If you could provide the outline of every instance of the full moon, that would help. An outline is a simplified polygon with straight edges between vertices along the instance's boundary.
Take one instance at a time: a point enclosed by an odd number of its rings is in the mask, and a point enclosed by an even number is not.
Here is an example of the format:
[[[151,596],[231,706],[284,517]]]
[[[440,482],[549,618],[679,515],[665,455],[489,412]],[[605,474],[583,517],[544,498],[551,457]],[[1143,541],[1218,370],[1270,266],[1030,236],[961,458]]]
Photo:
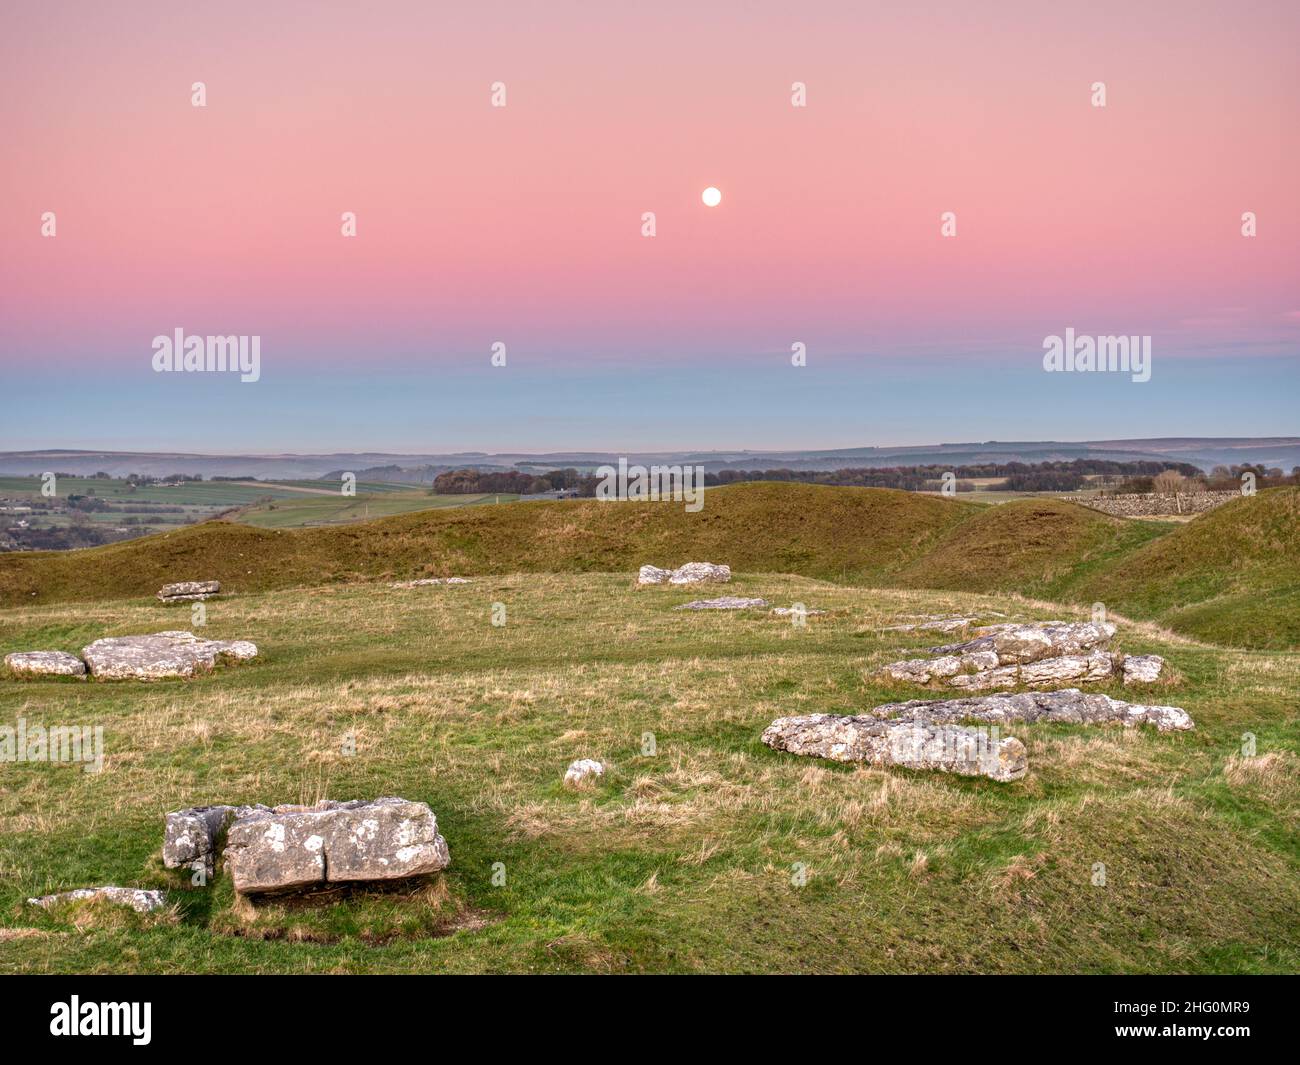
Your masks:
[[[702,200],[705,205],[711,207],[716,207],[721,201],[722,195],[719,189],[711,186],[705,189],[702,194]]]

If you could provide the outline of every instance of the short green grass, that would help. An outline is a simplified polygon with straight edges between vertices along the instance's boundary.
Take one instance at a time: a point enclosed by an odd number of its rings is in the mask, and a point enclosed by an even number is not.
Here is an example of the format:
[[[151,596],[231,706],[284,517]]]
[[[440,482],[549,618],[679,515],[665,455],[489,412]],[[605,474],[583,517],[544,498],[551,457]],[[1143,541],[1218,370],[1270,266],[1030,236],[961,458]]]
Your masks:
[[[359,485],[356,496],[328,495],[299,495],[292,498],[273,500],[245,508],[234,519],[243,524],[272,529],[341,524],[366,521],[388,516],[441,508],[512,502],[518,499],[518,495],[437,495],[425,490],[388,490],[375,492],[370,485]]]
[[[997,610],[1024,617],[1084,617],[1084,608],[956,591],[875,590],[808,578],[741,572],[725,591],[828,610],[802,627],[767,614],[674,612],[699,591],[634,587],[631,573],[480,575],[472,585],[401,590],[364,582],[233,595],[209,602],[207,635],[257,640],[262,657],[190,682],[146,684],[0,680],[0,723],[103,724],[108,758],[100,775],[67,765],[0,764],[0,970],[11,972],[1287,972],[1300,968],[1300,728],[1296,700],[1300,654],[1222,649],[1120,618],[1123,649],[1164,653],[1179,678],[1150,697],[1186,707],[1198,729],[1178,735],[1109,727],[1013,727],[1028,747],[1031,774],[1014,784],[827,763],[771,752],[758,741],[763,727],[780,714],[857,711],[914,693],[874,680],[874,668],[930,641],[886,628],[906,614]],[[163,812],[204,802],[285,802],[387,795],[429,802],[450,845],[453,866],[426,888],[250,906],[235,898],[225,877],[199,890],[159,865]],[[0,611],[0,650],[79,647],[95,637],[188,626],[190,612],[143,598],[23,605]],[[99,905],[38,912],[22,900],[38,893],[109,882],[172,888],[170,913],[144,919]],[[569,760],[590,755],[609,762],[608,776],[589,791],[565,791],[560,781]],[[491,624],[494,603],[505,604],[505,626]],[[1243,734],[1254,736],[1255,755],[1242,755]]]
[[[783,483],[750,483],[709,490],[697,514],[671,502],[523,501],[510,506],[440,506],[447,497],[420,496],[431,506],[376,519],[375,510],[406,505],[402,492],[354,499],[303,494],[257,513],[271,528],[212,523],[84,552],[23,552],[0,555],[0,605],[100,600],[151,594],[164,582],[217,578],[231,591],[250,592],[365,579],[521,572],[609,572],[702,559],[728,563],[738,571],[789,573],[869,587],[928,588],[987,593],[1008,591],[1087,606],[1096,603],[1213,642],[1265,649],[1300,648],[1300,488],[1279,488],[1235,501],[1186,523],[1124,520],[1064,500],[1042,497],[990,505],[902,491]],[[321,528],[281,528],[301,524],[319,506]]]

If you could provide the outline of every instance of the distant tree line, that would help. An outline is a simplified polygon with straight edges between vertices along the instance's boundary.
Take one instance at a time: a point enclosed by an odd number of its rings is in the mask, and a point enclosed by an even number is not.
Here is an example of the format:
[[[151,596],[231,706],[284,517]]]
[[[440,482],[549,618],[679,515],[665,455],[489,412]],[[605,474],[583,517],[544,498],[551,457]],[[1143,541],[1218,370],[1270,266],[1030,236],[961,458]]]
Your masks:
[[[1114,490],[1115,494],[1155,494],[1169,495],[1199,491],[1239,491],[1243,482],[1243,474],[1250,473],[1254,475],[1256,489],[1300,484],[1300,467],[1293,468],[1289,476],[1280,467],[1267,468],[1262,465],[1243,464],[1228,466],[1218,465],[1207,475],[1198,471],[1192,475],[1185,475],[1181,469],[1164,471],[1154,476],[1135,476],[1126,479]]]
[[[536,494],[561,490],[572,491],[579,495],[593,496],[600,479],[592,475],[585,475],[573,468],[557,469],[538,474],[524,471],[481,471],[471,468],[448,470],[438,475],[433,481],[433,492],[437,494],[487,494],[491,493]]]
[[[1145,460],[1129,462],[1091,459],[1077,459],[1036,463],[1010,462],[949,466],[937,464],[871,468],[846,468],[829,471],[797,471],[782,469],[758,471],[728,470],[706,475],[706,485],[727,484],[742,481],[795,481],[818,484],[897,488],[911,491],[934,490],[941,486],[945,473],[956,475],[958,491],[972,490],[971,479],[1004,478],[987,486],[991,490],[1018,491],[1074,491],[1087,485],[1090,477],[1118,482],[1128,477],[1153,476],[1171,468],[1186,476],[1199,476],[1200,470],[1192,464]]]
[[[706,487],[757,481],[782,481],[841,486],[894,488],[912,491],[939,490],[947,473],[956,476],[958,491],[974,491],[973,479],[1003,478],[988,485],[988,489],[1012,491],[1073,491],[1097,482],[1113,485],[1118,492],[1129,482],[1146,483],[1169,470],[1186,479],[1203,477],[1199,467],[1186,463],[1151,460],[1125,462],[1094,459],[1079,459],[1035,463],[1011,462],[950,466],[937,464],[810,471],[784,468],[747,470],[729,469],[704,474]],[[592,498],[602,478],[569,467],[540,473],[524,471],[480,471],[471,467],[446,471],[434,480],[433,491],[439,494],[474,494],[511,493],[525,495],[561,490]]]

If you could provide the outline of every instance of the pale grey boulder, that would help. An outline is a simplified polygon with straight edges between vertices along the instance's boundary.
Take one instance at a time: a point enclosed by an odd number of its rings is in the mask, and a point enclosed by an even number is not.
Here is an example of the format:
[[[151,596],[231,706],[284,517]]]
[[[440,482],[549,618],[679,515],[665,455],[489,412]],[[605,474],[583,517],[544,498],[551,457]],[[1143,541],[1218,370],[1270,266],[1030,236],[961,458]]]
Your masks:
[[[735,610],[767,607],[769,602],[760,598],[753,598],[729,596],[724,596],[711,599],[694,601],[674,607],[678,610]]]
[[[451,860],[445,839],[439,834],[436,818],[427,804],[387,797],[369,801],[336,802],[327,800],[312,806],[279,806],[269,813],[237,818],[227,831],[224,858],[238,892],[251,895],[297,891],[332,884],[378,884],[428,875],[445,868]]]
[[[220,593],[221,586],[219,581],[187,581],[168,584],[158,591],[157,598],[164,603],[170,603],[206,600],[215,596]]]
[[[1108,622],[1077,622],[1050,621],[1034,623],[1007,623],[977,628],[973,639],[961,643],[931,648],[931,653],[945,655],[991,651],[997,654],[1000,665],[1033,663],[1044,658],[1083,654],[1106,645],[1116,632],[1116,626]]]
[[[1020,682],[1019,676],[1021,667],[1012,666],[1001,666],[968,673],[960,673],[950,678],[946,683],[950,687],[970,691],[978,691],[1009,688],[1017,686]]]
[[[1077,623],[1056,621],[1041,623],[1009,623],[981,627],[971,640],[929,649],[934,658],[905,660],[886,665],[879,671],[887,679],[926,686],[939,686],[974,691],[1106,681],[1120,670],[1124,657],[1104,650],[1116,630],[1114,624],[1093,622]]]
[[[825,615],[827,611],[820,609],[792,607],[776,607],[771,610],[771,614],[778,617],[799,616],[808,617]]]
[[[1165,660],[1159,655],[1126,656],[1122,661],[1123,683],[1126,685],[1155,683],[1160,680],[1164,672]]]
[[[165,893],[160,890],[128,888],[112,885],[93,888],[82,888],[35,898],[28,898],[27,903],[48,909],[55,906],[83,900],[102,899],[117,904],[128,906],[139,913],[147,913],[163,908],[166,904]]]
[[[874,717],[815,714],[777,719],[762,733],[762,742],[774,750],[844,762],[853,762],[946,772],[964,776],[983,776],[1002,782],[1018,779],[1028,770],[1024,746],[1015,737],[999,738],[985,730],[931,725],[910,721],[884,721]]]
[[[224,843],[226,832],[236,818],[249,819],[274,812],[261,804],[248,806],[217,805],[196,807],[170,812],[165,815],[164,840],[162,853],[164,866],[170,868],[189,868],[197,871],[202,870],[209,879],[214,875],[218,856]]]
[[[998,664],[996,653],[986,651],[960,655],[944,655],[929,659],[913,659],[892,663],[882,667],[881,671],[888,679],[924,685],[934,680],[952,680],[960,675],[968,675],[995,669]]]
[[[644,565],[639,568],[637,585],[687,585],[705,583],[723,583],[731,581],[731,571],[729,566],[703,562],[689,562],[672,571],[651,565]]]
[[[16,676],[70,676],[85,677],[87,671],[85,663],[75,655],[60,651],[13,652],[5,656],[5,664]]]
[[[1115,666],[1114,657],[1109,652],[1100,651],[1089,654],[1070,654],[1047,658],[1019,666],[1019,683],[1026,685],[1073,682],[1088,682],[1105,680],[1113,674]]]
[[[92,677],[100,679],[127,679],[150,680],[192,676],[212,670],[219,660],[247,661],[257,656],[257,646],[249,641],[217,641],[200,639],[187,631],[166,631],[150,635],[105,638],[96,641],[82,649],[82,656]]]
[[[952,724],[970,722],[998,725],[1015,722],[1040,722],[1090,724],[1116,722],[1128,726],[1149,724],[1161,731],[1194,729],[1194,723],[1186,711],[1178,707],[1127,703],[1099,693],[1086,693],[1074,688],[1048,692],[1029,692],[944,700],[912,700],[878,706],[871,713],[877,717],[919,721],[932,724]]]
[[[642,565],[639,570],[637,581],[638,585],[650,585],[667,584],[672,575],[672,571],[649,565]]]
[[[1075,688],[1061,691],[995,695],[947,700],[917,700],[881,705],[865,715],[847,716],[817,714],[776,719],[764,732],[761,740],[772,749],[837,761],[899,766],[986,777],[1004,782],[1020,778],[1027,772],[1027,757],[1021,740],[999,735],[1002,725],[1021,722],[1090,724],[1115,722],[1130,727],[1145,724],[1162,731],[1194,729],[1194,724],[1187,712],[1178,707],[1127,703],[1101,694],[1086,694]]]
[[[674,585],[682,585],[702,583],[723,583],[731,581],[731,568],[727,565],[721,565],[708,562],[693,562],[685,564],[673,571],[667,583]]]

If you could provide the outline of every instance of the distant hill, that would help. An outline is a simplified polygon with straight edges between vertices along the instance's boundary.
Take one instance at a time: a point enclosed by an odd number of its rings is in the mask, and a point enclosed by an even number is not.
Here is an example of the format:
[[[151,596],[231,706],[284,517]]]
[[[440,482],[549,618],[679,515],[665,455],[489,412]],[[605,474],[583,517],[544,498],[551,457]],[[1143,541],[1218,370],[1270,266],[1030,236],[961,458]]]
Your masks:
[[[538,572],[634,571],[641,564],[675,565],[688,560],[723,561],[744,572],[781,572],[868,585],[1019,593],[1087,605],[1099,601],[1117,612],[1160,621],[1178,631],[1229,645],[1268,648],[1300,647],[1300,488],[1273,489],[1223,506],[1182,526],[1111,518],[1066,501],[1027,499],[995,507],[886,489],[844,488],[791,483],[750,483],[708,490],[704,511],[690,515],[680,505],[573,500],[420,512],[346,526],[277,531],[213,522],[129,542],[75,552],[33,552],[0,556],[0,605],[151,596],[163,583],[184,579],[219,579],[233,593],[337,582],[439,575]]]
[[[1194,464],[1207,471],[1216,465],[1257,464],[1289,470],[1300,465],[1300,437],[1258,438],[1186,438],[1069,442],[1039,441],[998,441],[820,450],[723,450],[627,454],[630,463],[703,465],[709,473],[725,469],[761,469],[830,470],[848,467],[883,467],[943,462],[955,465],[1018,461],[1028,463],[1086,458],[1125,461],[1160,459]],[[352,472],[361,480],[397,480],[413,484],[414,470],[464,468],[541,471],[569,466],[586,470],[616,462],[621,455],[613,452],[394,454],[368,452],[323,454],[215,455],[177,453],[47,450],[0,453],[0,475],[30,475],[51,471],[91,476],[99,470],[121,478],[132,472],[160,477],[181,472],[209,477],[252,476],[265,480],[318,478]],[[376,476],[376,470],[400,471],[392,478]]]

